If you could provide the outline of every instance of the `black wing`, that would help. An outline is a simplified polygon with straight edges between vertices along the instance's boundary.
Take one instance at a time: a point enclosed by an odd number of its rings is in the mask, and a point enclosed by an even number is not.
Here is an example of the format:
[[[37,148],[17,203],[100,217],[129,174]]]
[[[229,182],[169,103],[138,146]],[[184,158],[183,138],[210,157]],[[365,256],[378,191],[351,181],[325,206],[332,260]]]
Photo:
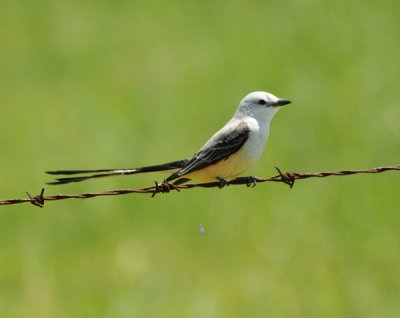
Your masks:
[[[194,171],[198,170],[217,163],[222,160],[226,160],[233,154],[239,150],[249,137],[250,130],[245,122],[241,122],[236,128],[220,135],[218,138],[205,145],[202,149],[191,158],[187,162],[181,169],[166,179],[169,181],[176,179]]]

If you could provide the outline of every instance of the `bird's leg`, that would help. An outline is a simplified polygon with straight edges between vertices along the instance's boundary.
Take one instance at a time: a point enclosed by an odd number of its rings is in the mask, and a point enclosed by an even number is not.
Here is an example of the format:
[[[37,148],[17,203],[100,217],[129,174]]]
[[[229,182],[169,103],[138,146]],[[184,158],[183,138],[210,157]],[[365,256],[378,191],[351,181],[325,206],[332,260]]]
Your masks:
[[[257,183],[258,178],[254,176],[247,176],[243,177],[239,177],[235,179],[230,182],[232,184],[246,184],[247,187],[254,187],[258,184]]]
[[[219,181],[219,183],[218,188],[221,189],[226,186],[229,186],[229,182],[224,179],[220,177],[215,178]]]
[[[246,186],[249,187],[251,186],[254,187],[257,185],[257,178],[254,176],[249,176],[247,177],[246,178]]]

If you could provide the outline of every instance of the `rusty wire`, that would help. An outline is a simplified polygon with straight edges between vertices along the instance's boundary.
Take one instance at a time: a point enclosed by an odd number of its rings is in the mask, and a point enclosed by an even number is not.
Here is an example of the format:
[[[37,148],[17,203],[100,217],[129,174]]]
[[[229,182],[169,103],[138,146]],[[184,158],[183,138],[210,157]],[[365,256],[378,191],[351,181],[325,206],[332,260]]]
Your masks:
[[[223,184],[220,182],[198,183],[199,184],[187,183],[178,185],[174,185],[170,183],[165,183],[159,184],[156,182],[154,186],[136,189],[123,189],[109,190],[101,192],[74,194],[61,194],[44,196],[44,189],[42,189],[39,195],[33,196],[27,192],[28,198],[0,200],[0,205],[8,205],[22,203],[30,203],[36,206],[40,207],[44,206],[45,201],[53,201],[67,199],[84,199],[102,196],[110,196],[128,194],[134,193],[151,194],[152,197],[159,193],[167,193],[175,190],[177,191],[195,188],[221,188],[227,185],[241,185],[254,186],[259,183],[268,182],[281,182],[287,184],[291,188],[293,187],[295,180],[314,178],[319,178],[333,176],[343,176],[356,174],[375,173],[381,173],[387,171],[400,170],[400,165],[388,166],[357,170],[343,170],[331,172],[301,173],[291,172],[283,173],[277,168],[276,168],[279,174],[268,178],[246,177],[240,177]]]

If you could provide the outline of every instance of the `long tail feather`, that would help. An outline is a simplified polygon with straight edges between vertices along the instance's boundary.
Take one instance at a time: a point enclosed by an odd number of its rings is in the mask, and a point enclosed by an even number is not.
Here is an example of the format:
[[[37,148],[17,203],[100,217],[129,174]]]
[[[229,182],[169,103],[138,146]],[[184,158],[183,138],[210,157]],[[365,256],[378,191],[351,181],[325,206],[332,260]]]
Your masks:
[[[46,171],[46,173],[53,175],[65,175],[86,174],[95,173],[90,175],[78,176],[70,177],[56,178],[55,181],[46,184],[53,185],[66,184],[68,183],[85,181],[85,180],[104,177],[120,175],[128,175],[140,173],[150,172],[165,171],[178,169],[182,167],[188,160],[181,160],[159,165],[149,166],[133,169],[108,169],[86,170],[64,170]]]
[[[98,170],[60,170],[50,171],[46,171],[47,174],[56,175],[72,175],[77,174],[96,173],[111,172],[117,170],[136,170],[134,169],[100,169]]]
[[[133,174],[141,172],[137,170],[118,170],[112,171],[112,169],[110,173],[104,173],[85,176],[70,177],[62,178],[57,178],[56,181],[47,183],[47,184],[52,185],[56,185],[69,183],[74,182],[79,182],[90,179],[99,178],[118,175],[128,175]]]

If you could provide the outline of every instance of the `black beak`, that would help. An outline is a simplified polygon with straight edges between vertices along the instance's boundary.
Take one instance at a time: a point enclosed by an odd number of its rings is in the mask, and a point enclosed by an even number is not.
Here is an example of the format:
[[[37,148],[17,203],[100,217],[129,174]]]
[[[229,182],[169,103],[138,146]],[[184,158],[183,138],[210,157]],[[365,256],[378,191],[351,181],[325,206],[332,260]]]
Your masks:
[[[273,107],[278,107],[290,104],[291,103],[293,103],[289,100],[285,99],[279,99],[278,101],[274,103]]]

